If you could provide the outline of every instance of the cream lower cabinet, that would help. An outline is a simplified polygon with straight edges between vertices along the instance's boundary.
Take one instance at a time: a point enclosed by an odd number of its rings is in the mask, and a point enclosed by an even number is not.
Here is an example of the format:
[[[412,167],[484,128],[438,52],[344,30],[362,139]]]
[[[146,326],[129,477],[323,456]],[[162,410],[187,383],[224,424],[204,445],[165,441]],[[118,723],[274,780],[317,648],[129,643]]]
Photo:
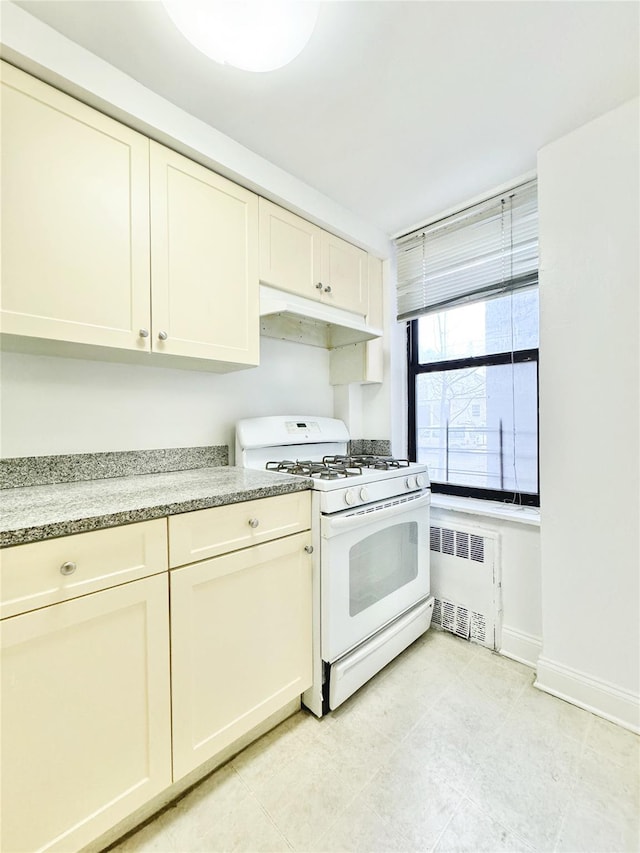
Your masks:
[[[171,571],[171,637],[173,748],[174,779],[178,779],[219,752],[298,696],[311,685],[311,557],[306,551],[311,539],[308,531],[248,548]]]
[[[2,656],[2,847],[6,853],[78,850],[171,784],[169,670],[168,579],[167,572],[6,619],[0,624]]]

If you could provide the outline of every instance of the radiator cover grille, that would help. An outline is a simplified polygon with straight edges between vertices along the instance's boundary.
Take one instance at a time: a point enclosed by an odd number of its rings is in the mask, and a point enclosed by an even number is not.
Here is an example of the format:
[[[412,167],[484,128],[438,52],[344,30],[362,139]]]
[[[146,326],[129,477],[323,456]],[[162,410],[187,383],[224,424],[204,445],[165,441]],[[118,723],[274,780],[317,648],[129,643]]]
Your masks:
[[[435,598],[432,624],[465,639],[496,649],[496,625],[500,607],[499,566],[495,566],[495,559],[497,535],[482,535],[476,531],[456,529],[452,527],[432,525],[430,529],[431,573],[432,592]]]

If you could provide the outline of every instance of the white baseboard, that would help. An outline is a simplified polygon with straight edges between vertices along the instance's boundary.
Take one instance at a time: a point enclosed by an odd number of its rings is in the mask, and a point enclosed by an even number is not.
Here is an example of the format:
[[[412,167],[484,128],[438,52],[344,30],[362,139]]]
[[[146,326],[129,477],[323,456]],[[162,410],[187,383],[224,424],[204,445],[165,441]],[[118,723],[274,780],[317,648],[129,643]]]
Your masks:
[[[542,638],[522,632],[504,625],[503,624],[501,634],[501,647],[499,651],[500,654],[526,665],[535,669],[542,649]]]
[[[640,733],[640,696],[541,656],[538,660],[537,669],[537,679],[533,686],[569,702],[634,732]]]

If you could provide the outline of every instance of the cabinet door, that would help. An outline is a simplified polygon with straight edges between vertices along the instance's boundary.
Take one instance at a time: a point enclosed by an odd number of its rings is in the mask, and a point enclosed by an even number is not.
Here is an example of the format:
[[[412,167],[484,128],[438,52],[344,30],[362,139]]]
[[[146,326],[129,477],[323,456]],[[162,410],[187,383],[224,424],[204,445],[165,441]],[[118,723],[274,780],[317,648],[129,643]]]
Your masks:
[[[173,741],[174,779],[178,779],[220,751],[299,695],[311,685],[311,557],[303,550],[310,542],[310,533],[302,533],[171,571],[171,630]]]
[[[367,253],[330,233],[322,231],[321,248],[321,280],[323,285],[322,298],[325,303],[363,315],[368,314],[368,266]]]
[[[153,347],[154,351],[255,366],[259,361],[258,216],[258,198],[254,194],[167,148],[151,141],[151,223]]]
[[[150,321],[149,264],[148,139],[11,66],[2,63],[2,331],[10,334],[148,351],[150,338],[140,337],[140,329],[148,329]]]
[[[320,229],[298,216],[260,197],[259,207],[260,225],[260,280],[267,284],[317,301],[321,298],[320,276]]]
[[[2,649],[2,849],[14,853],[38,850],[77,851],[171,784],[168,609],[167,574],[159,575],[4,620],[0,625]]]

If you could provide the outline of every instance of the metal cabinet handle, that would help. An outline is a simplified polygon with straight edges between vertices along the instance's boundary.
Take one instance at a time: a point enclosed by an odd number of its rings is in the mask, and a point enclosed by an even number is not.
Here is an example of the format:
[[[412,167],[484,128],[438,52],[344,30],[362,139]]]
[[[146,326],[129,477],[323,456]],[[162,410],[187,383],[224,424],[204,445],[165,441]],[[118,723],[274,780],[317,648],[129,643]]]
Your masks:
[[[323,285],[322,282],[319,282],[315,285],[316,289],[321,290],[323,289]]]
[[[73,574],[77,568],[77,564],[72,561],[68,561],[63,563],[60,567],[60,573],[65,576]]]
[[[248,522],[250,527],[254,529],[258,527],[259,525],[259,520],[256,518],[252,518]]]
[[[314,547],[311,545],[307,545],[304,547],[304,551],[308,554],[312,554],[314,550]]]
[[[168,336],[167,332],[163,330],[159,331],[158,336],[159,340],[163,341],[167,341]]]
[[[325,293],[331,293],[332,291],[332,289],[330,285],[329,285],[325,287],[324,290]]]
[[[149,335],[149,330],[145,328],[141,328],[139,331],[139,336],[142,338],[147,338]]]

